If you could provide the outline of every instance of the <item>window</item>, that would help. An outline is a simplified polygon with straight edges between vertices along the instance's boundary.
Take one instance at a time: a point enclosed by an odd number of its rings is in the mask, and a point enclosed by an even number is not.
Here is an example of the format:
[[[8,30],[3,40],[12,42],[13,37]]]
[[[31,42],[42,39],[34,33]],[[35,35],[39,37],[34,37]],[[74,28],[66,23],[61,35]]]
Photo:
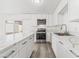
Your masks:
[[[22,26],[22,24],[23,26],[22,21],[15,21],[14,28],[15,33],[22,32],[23,31]]]

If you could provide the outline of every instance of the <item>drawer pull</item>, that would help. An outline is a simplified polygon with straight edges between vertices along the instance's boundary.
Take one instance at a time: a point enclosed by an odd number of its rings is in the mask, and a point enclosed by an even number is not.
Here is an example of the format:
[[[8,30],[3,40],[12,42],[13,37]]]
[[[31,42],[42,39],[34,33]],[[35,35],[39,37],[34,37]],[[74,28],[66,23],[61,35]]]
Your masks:
[[[21,44],[23,45],[27,43],[28,42],[26,41]]]
[[[68,50],[77,57],[79,57],[78,55],[71,50]]]
[[[7,58],[12,55],[15,51],[14,49],[13,51],[11,51],[8,55],[3,57],[3,58]]]
[[[30,41],[32,38],[31,36]]]
[[[60,44],[64,44],[60,41],[59,42]]]

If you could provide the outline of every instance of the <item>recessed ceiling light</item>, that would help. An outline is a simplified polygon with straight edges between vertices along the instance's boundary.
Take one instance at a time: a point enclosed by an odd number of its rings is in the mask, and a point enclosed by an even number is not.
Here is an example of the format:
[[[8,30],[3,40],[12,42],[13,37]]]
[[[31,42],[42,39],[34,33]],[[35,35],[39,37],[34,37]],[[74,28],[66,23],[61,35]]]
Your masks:
[[[34,0],[34,2],[39,4],[41,1],[42,0]]]
[[[43,0],[33,0],[31,1],[35,4],[41,5],[43,2]]]

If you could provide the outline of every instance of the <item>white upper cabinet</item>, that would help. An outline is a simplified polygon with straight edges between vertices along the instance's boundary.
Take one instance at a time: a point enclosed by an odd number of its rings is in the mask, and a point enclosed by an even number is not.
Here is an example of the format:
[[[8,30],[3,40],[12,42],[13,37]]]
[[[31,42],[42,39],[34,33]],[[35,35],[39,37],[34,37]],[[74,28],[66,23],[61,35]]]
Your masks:
[[[68,3],[66,3],[66,5],[59,11],[58,16],[58,24],[66,24],[67,23],[68,15]]]
[[[69,22],[67,24],[68,26],[67,27],[69,32],[74,35],[79,36],[79,0],[68,0],[68,18]]]
[[[60,0],[60,2],[56,8],[53,14],[54,21],[55,25],[62,24],[67,22],[68,14],[68,0]],[[64,23],[64,21],[65,21],[65,22]]]
[[[69,4],[69,20],[74,20],[79,19],[79,0],[68,0]]]

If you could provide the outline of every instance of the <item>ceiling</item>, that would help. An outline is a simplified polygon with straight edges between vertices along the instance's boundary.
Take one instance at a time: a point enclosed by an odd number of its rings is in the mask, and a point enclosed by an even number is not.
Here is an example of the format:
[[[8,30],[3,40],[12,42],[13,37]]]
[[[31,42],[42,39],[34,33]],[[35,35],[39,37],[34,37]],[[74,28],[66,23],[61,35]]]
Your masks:
[[[30,13],[35,14],[33,13],[38,14],[36,13],[41,14],[52,14],[57,6],[57,4],[58,4],[60,0],[43,0],[43,2],[41,3],[35,3],[31,0],[0,0],[0,13]]]

